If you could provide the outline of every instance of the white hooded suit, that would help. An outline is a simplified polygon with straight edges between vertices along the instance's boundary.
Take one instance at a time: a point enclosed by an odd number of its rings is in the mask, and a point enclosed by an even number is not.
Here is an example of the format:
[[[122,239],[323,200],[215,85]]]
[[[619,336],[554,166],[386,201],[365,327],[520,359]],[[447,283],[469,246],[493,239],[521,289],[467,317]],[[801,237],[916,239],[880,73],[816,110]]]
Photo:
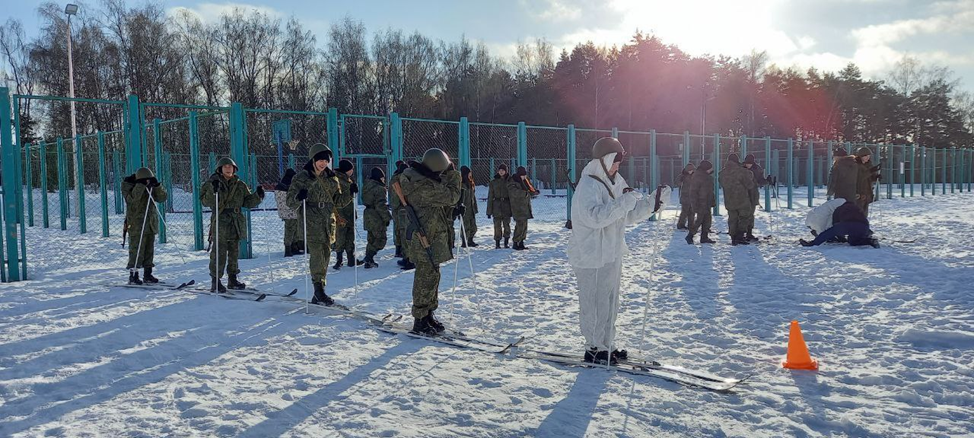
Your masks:
[[[815,235],[819,234],[832,227],[832,216],[835,210],[847,201],[843,198],[835,198],[825,203],[810,210],[807,215],[805,222],[806,226],[815,232]]]
[[[601,351],[610,351],[614,342],[616,320],[619,308],[622,258],[629,252],[624,236],[626,226],[649,218],[654,212],[655,196],[644,197],[638,192],[622,193],[628,185],[621,175],[616,174],[614,185],[597,159],[593,159],[584,168],[578,180],[571,206],[572,232],[569,241],[567,253],[578,281],[581,331],[588,347],[594,347]],[[611,167],[616,153],[609,153],[601,159],[607,169]],[[666,187],[661,195],[662,200],[669,201],[670,189]]]

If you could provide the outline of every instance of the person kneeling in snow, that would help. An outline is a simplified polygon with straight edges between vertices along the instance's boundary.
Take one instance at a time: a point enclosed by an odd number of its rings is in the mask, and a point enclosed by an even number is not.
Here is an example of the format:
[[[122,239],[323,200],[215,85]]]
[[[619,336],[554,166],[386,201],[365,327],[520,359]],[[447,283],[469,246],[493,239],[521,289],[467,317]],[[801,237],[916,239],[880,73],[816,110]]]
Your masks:
[[[593,148],[593,158],[582,171],[571,203],[572,230],[567,251],[569,259],[578,280],[581,330],[586,342],[585,362],[607,364],[627,359],[626,350],[612,350],[615,334],[615,323],[620,304],[620,288],[622,259],[628,252],[624,237],[625,226],[648,218],[663,207],[663,203],[655,200],[667,201],[670,195],[670,188],[663,186],[651,197],[645,197],[627,186],[626,181],[617,172],[625,156],[623,145],[615,138],[607,137],[597,140]]]
[[[869,245],[879,249],[878,239],[872,237],[873,234],[869,226],[869,221],[855,202],[846,202],[834,210],[832,217],[832,226],[817,235],[813,241],[809,242],[803,239],[798,240],[802,246],[818,246],[836,237],[845,236],[850,246],[860,246]]]
[[[833,214],[837,208],[843,205],[847,202],[844,198],[837,198],[828,201],[810,210],[805,219],[805,225],[809,228],[812,235],[817,236],[832,226],[832,222]]]

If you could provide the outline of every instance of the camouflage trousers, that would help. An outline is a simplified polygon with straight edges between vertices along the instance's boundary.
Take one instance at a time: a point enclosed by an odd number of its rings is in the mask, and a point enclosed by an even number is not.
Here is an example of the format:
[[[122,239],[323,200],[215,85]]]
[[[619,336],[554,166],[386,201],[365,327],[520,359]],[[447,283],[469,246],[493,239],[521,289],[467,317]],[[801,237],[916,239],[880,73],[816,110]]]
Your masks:
[[[326,275],[330,262],[331,248],[327,242],[308,242],[306,244],[309,257],[309,268],[313,284],[321,283],[324,287],[326,284]]]
[[[349,253],[353,253],[355,248],[354,229],[354,222],[349,220],[344,227],[337,227],[336,232],[336,239],[334,244],[331,249],[336,252],[340,252],[344,251]]]
[[[416,266],[412,291],[413,301],[411,313],[414,318],[423,318],[438,308],[438,291],[441,275],[440,270],[438,265],[432,265],[428,259],[424,257],[420,257],[413,261]]]
[[[511,235],[511,217],[502,218],[496,217],[493,217],[494,231],[494,239],[499,241],[502,237],[509,238]]]
[[[367,230],[367,243],[366,254],[371,254],[373,255],[385,248],[387,241],[387,230],[384,226],[383,229]]]
[[[744,231],[749,233],[753,233],[755,222],[755,216],[758,205],[755,205],[750,208],[750,214],[744,221]]]
[[[712,208],[704,208],[702,209],[693,209],[693,213],[694,219],[690,228],[690,234],[697,234],[698,232],[705,233],[709,233],[712,226]]]
[[[752,207],[748,207],[743,209],[738,209],[728,210],[727,214],[728,228],[728,233],[731,237],[735,237],[746,232],[748,229],[747,227],[749,223],[753,222],[753,216]]]
[[[153,267],[155,234],[148,233],[143,235],[140,248],[139,235],[130,234],[128,238],[129,250],[127,269]]]
[[[528,219],[515,219],[515,227],[513,235],[513,242],[522,242],[526,239],[528,228]]]
[[[393,226],[393,230],[394,244],[396,247],[400,247],[404,245],[402,239],[402,235],[405,229],[400,227],[400,212],[395,210],[392,212]]]
[[[688,202],[687,204],[681,204],[681,212],[678,221],[678,228],[688,228],[693,225],[694,220],[695,216],[691,207]]]
[[[284,243],[286,246],[290,246],[297,242],[303,241],[303,223],[301,219],[290,219],[288,220],[284,220]]]
[[[471,212],[465,212],[462,218],[462,222],[466,240],[471,242],[474,237],[477,231],[477,227],[476,218],[475,214]]]
[[[214,243],[211,248],[209,268],[210,276],[216,278],[222,278],[224,272],[235,275],[240,273],[238,262],[239,258],[239,240],[227,240],[221,239],[218,243]],[[216,266],[216,258],[219,257],[219,267]]]

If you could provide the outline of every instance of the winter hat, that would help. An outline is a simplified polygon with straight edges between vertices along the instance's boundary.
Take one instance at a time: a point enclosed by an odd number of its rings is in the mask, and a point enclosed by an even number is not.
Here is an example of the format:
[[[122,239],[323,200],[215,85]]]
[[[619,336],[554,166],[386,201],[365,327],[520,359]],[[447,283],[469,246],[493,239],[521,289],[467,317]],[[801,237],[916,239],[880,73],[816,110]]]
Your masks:
[[[748,154],[745,158],[745,159],[743,164],[755,164],[755,158],[753,154]]]
[[[354,168],[352,162],[346,159],[342,159],[339,163],[338,171],[342,173],[348,172]]]
[[[520,176],[527,176],[527,172],[525,167],[523,166],[519,166],[516,171],[516,174]]]
[[[384,171],[379,167],[375,167],[371,169],[370,174],[370,179],[374,180],[381,183],[381,179],[385,177]]]
[[[713,164],[709,161],[708,160],[704,160],[700,162],[700,163],[697,167],[697,169],[701,171],[705,171],[709,170],[713,168]]]
[[[503,163],[499,165],[497,169],[498,171],[503,170],[509,173],[509,169],[507,165]]]
[[[409,167],[407,163],[401,160],[396,162],[397,172],[401,172],[405,170]]]
[[[467,179],[471,171],[471,169],[467,166],[461,166],[461,177],[464,181],[465,180]]]
[[[842,147],[837,147],[839,148],[836,148],[833,154],[834,157],[841,157],[848,156],[848,153],[846,149]]]
[[[738,155],[735,153],[733,153],[729,155],[727,161],[733,163],[740,164],[740,160]]]
[[[692,163],[687,163],[683,170],[683,172],[688,172],[691,170],[695,169],[696,166]]]
[[[869,148],[865,147],[860,147],[857,151],[855,155],[858,157],[871,156],[872,152]]]

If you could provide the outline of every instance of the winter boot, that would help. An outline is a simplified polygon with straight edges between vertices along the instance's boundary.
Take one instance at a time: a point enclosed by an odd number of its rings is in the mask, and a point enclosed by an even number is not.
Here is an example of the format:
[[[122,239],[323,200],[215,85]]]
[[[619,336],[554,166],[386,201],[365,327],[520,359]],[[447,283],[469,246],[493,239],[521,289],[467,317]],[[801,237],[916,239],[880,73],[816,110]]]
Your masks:
[[[471,239],[467,239],[467,243],[469,247],[478,247],[479,245]]]
[[[713,244],[717,242],[711,239],[710,240],[708,233],[703,233],[701,234],[700,243],[703,244]]]
[[[245,283],[239,282],[236,277],[236,274],[228,274],[228,279],[227,288],[237,290],[241,290],[246,288]]]
[[[468,247],[468,243],[466,239],[467,238],[461,237],[461,238],[461,248],[466,248]]]
[[[328,306],[332,306],[335,301],[324,292],[324,284],[315,282],[314,286],[314,294],[311,301],[311,304]]]
[[[395,258],[399,258],[403,257],[402,250],[402,246],[400,245],[395,246],[396,250],[394,256]]]
[[[504,237],[504,247],[505,249],[509,248],[509,237]]]
[[[741,233],[738,233],[737,238],[738,244],[743,245],[749,245],[750,243],[746,236],[747,235],[743,232],[739,232]]]
[[[688,227],[683,225],[678,225],[677,228],[677,230],[684,231],[688,230]]]
[[[622,350],[616,349],[611,352],[611,357],[617,361],[624,361],[628,360],[628,354],[627,350]]]
[[[435,318],[431,310],[425,318],[428,325],[434,329],[436,333],[440,333],[445,330],[445,326],[437,320]]]
[[[294,255],[293,244],[291,245],[285,245],[284,253],[284,257],[291,257]]]
[[[515,241],[513,244],[512,250],[513,249],[517,251],[523,250],[522,249],[520,245],[520,242]]]
[[[407,258],[403,260],[406,262],[401,266],[401,270],[406,271],[410,270],[415,269],[416,265],[413,263]]]
[[[366,255],[364,262],[364,268],[366,269],[377,268],[378,264],[374,261],[374,254],[370,253]]]
[[[880,244],[878,239],[874,238],[870,238],[869,241],[870,246],[871,246],[874,248],[878,249],[880,248]]]
[[[343,253],[341,252],[336,252],[337,257],[336,258],[336,262],[333,267],[333,269],[338,270],[340,270],[343,264]]]
[[[694,234],[689,232],[685,238],[685,240],[688,244],[693,245],[694,243]]]
[[[138,270],[134,269],[132,269],[131,271],[130,269],[130,274],[128,282],[128,284],[133,285],[142,285],[143,283],[139,278]]]
[[[525,245],[523,240],[522,240],[519,245],[521,250],[526,250],[528,249]]]
[[[224,293],[228,292],[226,288],[220,280],[215,278],[211,277],[211,285],[210,292]]]
[[[155,284],[160,283],[158,279],[152,275],[152,267],[145,267],[144,272],[143,278],[143,282],[146,284]]]
[[[359,266],[364,264],[364,260],[356,260],[354,256],[353,252],[347,251],[346,254],[348,261],[348,267],[353,267],[359,265]]]
[[[297,241],[299,242],[295,242],[292,246],[292,253],[295,255],[300,255],[305,253],[304,241]]]
[[[748,230],[745,235],[745,240],[748,242],[757,242],[761,240],[753,235],[753,230]]]
[[[498,238],[496,239],[495,240],[495,249],[499,249],[501,248],[500,239]]]
[[[426,336],[435,336],[437,333],[436,329],[429,324],[429,319],[425,317],[423,318],[415,318],[413,327],[411,331],[412,333],[421,335]]]
[[[813,246],[812,243],[803,239],[799,239],[799,244],[804,247],[808,247]]]
[[[614,356],[610,356],[609,351],[599,351],[594,347],[589,349],[585,351],[584,360],[585,362],[603,365],[607,364],[607,363],[614,366],[618,364],[618,359]]]

